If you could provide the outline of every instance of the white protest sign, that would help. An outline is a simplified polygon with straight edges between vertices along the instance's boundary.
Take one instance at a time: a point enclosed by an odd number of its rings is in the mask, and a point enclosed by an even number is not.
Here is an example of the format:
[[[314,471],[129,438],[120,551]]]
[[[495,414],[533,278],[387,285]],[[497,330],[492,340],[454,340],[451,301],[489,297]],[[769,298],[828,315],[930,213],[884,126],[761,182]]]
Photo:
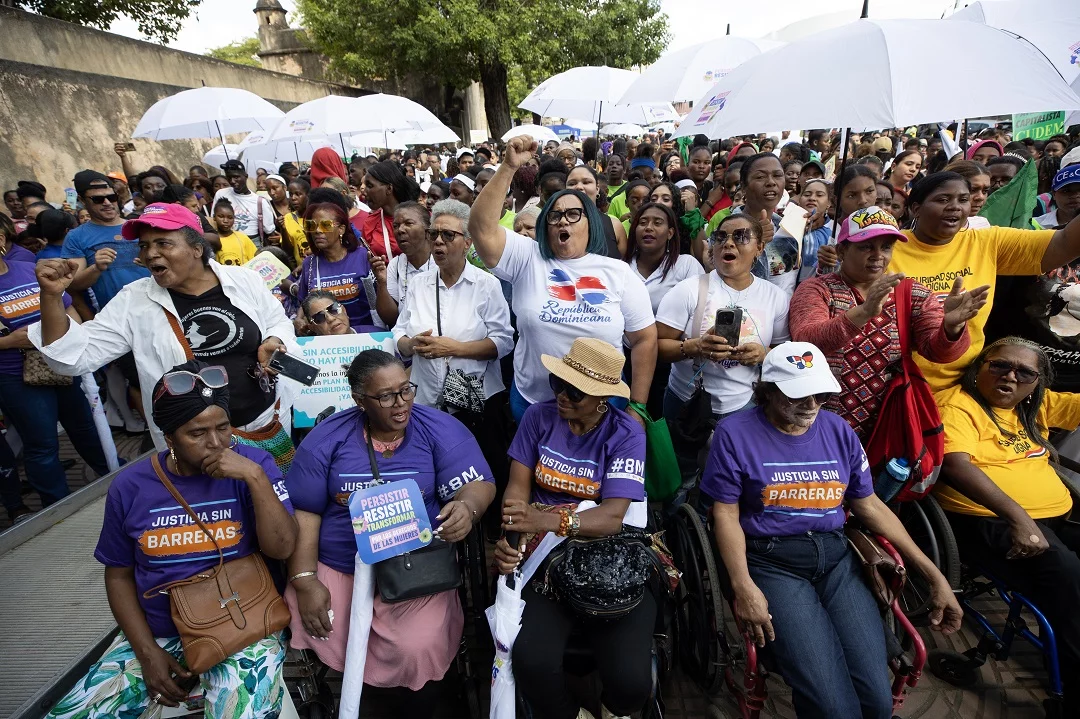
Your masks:
[[[362,351],[370,349],[380,349],[391,353],[395,352],[393,339],[390,332],[310,337],[298,337],[296,341],[299,348],[298,359],[318,367],[320,371],[313,385],[303,388],[293,407],[293,426],[300,428],[314,427],[316,417],[331,405],[338,411],[354,406],[344,366],[349,364]]]
[[[272,254],[268,252],[262,252],[248,262],[244,266],[257,272],[266,284],[271,291],[278,286],[282,280],[289,276],[290,272],[289,268]]]

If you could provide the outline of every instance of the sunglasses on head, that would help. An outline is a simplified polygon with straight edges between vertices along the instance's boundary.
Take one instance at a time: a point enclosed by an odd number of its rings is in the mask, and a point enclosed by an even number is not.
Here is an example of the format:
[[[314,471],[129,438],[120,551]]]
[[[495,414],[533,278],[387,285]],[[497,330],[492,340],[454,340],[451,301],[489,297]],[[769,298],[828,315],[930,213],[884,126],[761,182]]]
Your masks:
[[[577,388],[553,374],[549,374],[549,385],[556,397],[560,394],[565,393],[568,399],[572,402],[580,402],[586,395],[583,391]]]
[[[202,369],[197,373],[180,370],[167,373],[162,377],[163,385],[153,398],[155,402],[166,394],[177,396],[190,393],[194,388],[197,380],[206,387],[212,389],[222,388],[228,385],[228,375],[226,369],[221,366],[210,366]]]
[[[113,193],[112,194],[93,196],[89,196],[86,198],[96,205],[100,205],[107,201],[113,204],[117,203],[119,198],[117,194]]]
[[[319,232],[324,233],[328,233],[340,225],[336,221],[327,219],[317,221],[310,219],[304,220],[304,231],[310,233]]]
[[[1023,384],[1031,384],[1038,380],[1040,373],[1025,367],[1016,365],[1000,360],[989,360],[986,364],[990,373],[996,377],[1006,377],[1010,372],[1014,373],[1018,383]]]
[[[571,224],[579,222],[583,218],[584,210],[581,208],[571,208],[564,211],[552,210],[547,213],[545,222],[549,225],[556,225],[564,218]]]
[[[740,228],[729,232],[721,229],[714,232],[710,239],[713,244],[724,244],[729,238],[737,245],[748,245],[753,239],[753,235],[750,228]]]
[[[310,319],[313,324],[320,325],[324,323],[328,320],[330,315],[336,316],[344,312],[343,306],[337,302],[333,302],[326,308],[311,315]]]

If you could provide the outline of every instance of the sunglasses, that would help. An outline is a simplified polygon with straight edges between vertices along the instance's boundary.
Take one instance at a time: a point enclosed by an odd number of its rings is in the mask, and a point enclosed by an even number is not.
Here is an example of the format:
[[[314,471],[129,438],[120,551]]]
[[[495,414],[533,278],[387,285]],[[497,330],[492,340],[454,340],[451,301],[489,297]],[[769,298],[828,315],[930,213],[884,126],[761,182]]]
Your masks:
[[[549,385],[556,397],[560,394],[565,393],[568,399],[572,402],[577,403],[584,399],[586,395],[583,391],[577,388],[553,374],[549,374]]]
[[[103,204],[107,201],[113,204],[117,204],[119,198],[116,193],[97,196],[90,196],[86,198],[95,205],[99,205]]]
[[[434,243],[439,239],[441,239],[443,243],[448,245],[454,242],[457,236],[465,237],[464,233],[448,230],[426,229],[426,235],[429,241]]]
[[[1023,384],[1031,384],[1038,380],[1040,373],[1031,369],[999,360],[989,360],[986,364],[991,374],[996,377],[1005,377],[1010,373],[1014,373],[1018,383]]]
[[[568,223],[573,224],[579,222],[582,218],[585,211],[581,208],[571,208],[565,211],[552,210],[547,213],[546,222],[549,225],[556,225],[565,217]]]
[[[204,368],[197,373],[179,370],[167,373],[162,377],[163,387],[155,394],[153,401],[157,401],[166,394],[176,396],[188,394],[195,388],[196,381],[201,382],[206,388],[213,389],[221,388],[228,385],[228,375],[226,369],[221,366],[212,366]]]
[[[732,231],[730,233],[724,230],[718,230],[714,232],[710,239],[713,244],[724,244],[730,238],[734,244],[741,246],[749,245],[753,238],[752,230],[748,228],[741,228]]]
[[[317,221],[309,219],[304,221],[304,228],[305,232],[310,233],[319,232],[324,233],[328,233],[340,225],[333,220],[326,219]]]
[[[324,309],[313,314],[310,319],[313,324],[320,325],[324,323],[328,320],[330,315],[338,315],[345,311],[342,305],[336,302],[334,302]]]

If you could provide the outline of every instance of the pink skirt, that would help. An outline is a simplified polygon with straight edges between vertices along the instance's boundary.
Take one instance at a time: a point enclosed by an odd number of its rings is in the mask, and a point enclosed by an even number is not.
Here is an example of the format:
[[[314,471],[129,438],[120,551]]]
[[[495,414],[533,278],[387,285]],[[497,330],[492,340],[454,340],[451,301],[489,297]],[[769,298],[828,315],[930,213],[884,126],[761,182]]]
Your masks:
[[[369,638],[364,683],[376,687],[406,687],[416,692],[428,682],[442,679],[456,656],[462,638],[464,619],[458,591],[452,590],[421,598],[395,603],[384,603],[376,590],[374,599],[372,627]],[[327,587],[334,616],[333,629],[327,640],[312,638],[303,628],[298,611],[295,591],[291,585],[286,588],[284,599],[292,612],[290,645],[295,649],[312,649],[323,663],[340,672],[344,671],[353,589],[353,575],[340,572],[320,562],[317,568],[317,578]]]

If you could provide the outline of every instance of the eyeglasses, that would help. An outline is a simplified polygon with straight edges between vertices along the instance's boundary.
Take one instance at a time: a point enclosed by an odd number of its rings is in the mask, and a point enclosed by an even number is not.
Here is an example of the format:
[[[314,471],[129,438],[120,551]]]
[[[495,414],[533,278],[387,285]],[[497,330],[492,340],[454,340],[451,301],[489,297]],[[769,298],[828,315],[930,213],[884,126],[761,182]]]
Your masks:
[[[576,403],[582,401],[586,395],[586,393],[553,374],[549,374],[549,385],[556,397],[560,394],[565,393],[568,399],[572,402]]]
[[[454,242],[457,236],[465,237],[464,233],[450,230],[427,229],[426,232],[427,237],[430,242],[435,243],[440,237],[444,244],[450,244]]]
[[[344,312],[343,306],[337,302],[333,302],[326,308],[311,315],[310,320],[313,324],[320,325],[324,323],[328,320],[330,315],[336,316]]]
[[[1006,377],[1009,373],[1014,373],[1018,383],[1023,384],[1031,384],[1038,380],[1040,373],[1025,367],[1016,365],[1000,360],[989,360],[986,364],[991,374],[996,377]]]
[[[568,223],[573,224],[579,222],[582,218],[585,211],[581,208],[571,208],[564,211],[552,210],[547,213],[545,222],[549,225],[556,225],[565,217]]]
[[[166,394],[177,396],[190,393],[194,388],[197,380],[206,387],[212,389],[222,388],[228,385],[228,375],[226,369],[221,366],[212,366],[204,368],[197,373],[182,370],[166,373],[162,379],[163,384],[161,389],[154,394],[153,402],[157,401]]]
[[[749,245],[753,238],[752,230],[748,228],[741,228],[732,231],[730,233],[724,230],[718,230],[713,233],[710,240],[713,244],[724,244],[730,238],[734,244],[741,246]]]
[[[94,196],[89,196],[86,198],[95,205],[99,205],[103,204],[107,201],[113,204],[117,203],[119,198],[116,193],[111,194]]]
[[[304,228],[305,232],[310,233],[318,232],[327,233],[340,226],[336,221],[326,219],[317,221],[309,219],[304,221]]]
[[[407,403],[412,400],[415,396],[418,385],[414,383],[410,382],[407,386],[397,392],[390,392],[377,395],[361,395],[364,397],[375,400],[379,403],[380,407],[389,408],[396,404],[398,398]]]
[[[809,405],[811,398],[819,406],[826,404],[832,396],[833,393],[821,393],[810,395],[806,397],[793,399],[786,396],[781,393],[781,394],[789,405],[796,406],[805,406]]]

